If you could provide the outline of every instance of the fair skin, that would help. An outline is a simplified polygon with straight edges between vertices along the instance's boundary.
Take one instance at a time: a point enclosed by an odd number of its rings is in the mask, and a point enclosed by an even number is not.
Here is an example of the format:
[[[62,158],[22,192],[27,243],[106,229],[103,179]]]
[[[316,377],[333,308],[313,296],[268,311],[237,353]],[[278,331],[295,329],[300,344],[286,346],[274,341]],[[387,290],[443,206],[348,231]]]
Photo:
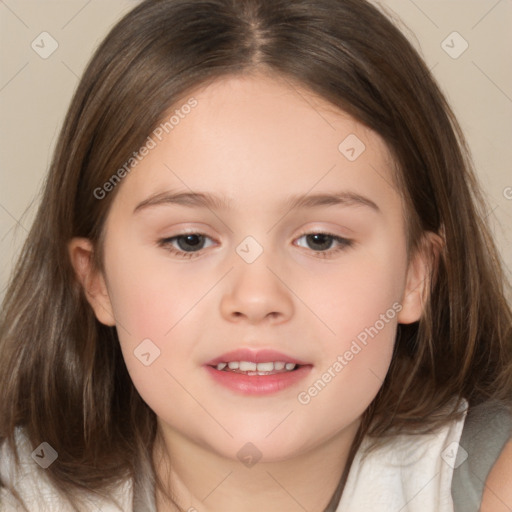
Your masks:
[[[402,198],[393,184],[392,163],[387,148],[378,135],[309,92],[280,79],[262,76],[227,77],[193,93],[199,104],[122,180],[105,224],[104,273],[95,270],[91,264],[93,247],[88,239],[76,238],[69,244],[71,258],[99,322],[116,326],[128,371],[140,395],[156,413],[162,441],[155,446],[154,459],[161,477],[167,481],[183,510],[214,511],[322,511],[337,486],[362,415],[380,388],[390,363],[397,324],[415,322],[421,315],[429,273],[428,257],[418,252],[408,264]],[[308,377],[297,385],[266,396],[246,396],[213,382],[202,365],[215,357],[239,347],[274,349],[311,364]],[[351,347],[353,340],[398,304],[401,310],[389,315],[376,334],[308,404],[298,402],[298,393],[308,389]],[[229,205],[222,208],[161,203],[135,209],[142,201],[167,191],[206,192],[227,198]],[[353,202],[291,209],[286,205],[291,196],[340,192],[360,194],[377,206]],[[193,252],[185,241],[159,244],[160,240],[178,236],[184,232],[204,234],[202,249],[187,259],[170,251]],[[349,134],[355,134],[367,147],[355,161],[350,161],[337,148]],[[133,355],[136,348],[147,337],[160,349],[160,356],[148,367]],[[254,262],[248,264],[235,250],[247,236],[253,237],[264,250]],[[236,454],[249,441],[258,448],[262,458],[252,467],[245,467]],[[303,235],[327,232],[354,242],[341,248],[334,238],[328,250],[319,248],[320,243]],[[158,512],[175,510],[158,492]],[[171,459],[170,471],[163,461]]]
[[[498,459],[494,465],[488,476],[485,484],[480,512],[512,512],[512,440],[510,440],[503,449]]]

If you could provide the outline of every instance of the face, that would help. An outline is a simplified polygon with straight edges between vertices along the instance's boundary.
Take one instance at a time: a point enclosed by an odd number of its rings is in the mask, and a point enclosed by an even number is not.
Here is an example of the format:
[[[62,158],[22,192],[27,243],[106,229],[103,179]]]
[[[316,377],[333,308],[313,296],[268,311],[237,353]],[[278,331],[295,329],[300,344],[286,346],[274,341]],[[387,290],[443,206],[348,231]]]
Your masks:
[[[195,107],[183,109],[179,121],[165,136],[152,134],[155,144],[121,182],[105,224],[104,274],[98,276],[89,298],[100,322],[116,325],[127,368],[139,393],[158,416],[159,426],[171,437],[183,439],[232,460],[245,443],[251,441],[268,461],[290,458],[334,438],[356,422],[380,389],[390,363],[397,323],[415,321],[421,312],[417,284],[422,282],[421,265],[407,265],[405,226],[402,201],[393,183],[391,158],[380,136],[307,91],[276,77],[228,77],[194,92]],[[236,369],[236,361],[275,364]],[[292,372],[275,363],[295,364]]]

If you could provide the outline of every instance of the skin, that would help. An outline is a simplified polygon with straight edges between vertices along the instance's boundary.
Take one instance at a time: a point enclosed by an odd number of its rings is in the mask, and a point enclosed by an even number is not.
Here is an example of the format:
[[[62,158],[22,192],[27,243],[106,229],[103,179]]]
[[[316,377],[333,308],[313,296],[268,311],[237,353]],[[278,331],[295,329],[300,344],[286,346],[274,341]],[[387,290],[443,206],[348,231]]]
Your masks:
[[[508,512],[512,511],[512,440],[510,440],[504,447],[500,455],[489,474],[487,478],[483,494],[480,512]]]
[[[92,268],[92,242],[82,238],[73,239],[69,246],[71,258],[99,322],[116,326],[126,365],[136,388],[158,417],[160,440],[153,453],[160,475],[169,483],[183,510],[214,511],[323,511],[336,487],[362,415],[380,388],[390,363],[397,323],[410,323],[420,318],[428,279],[429,259],[420,252],[407,260],[403,201],[393,184],[391,155],[378,135],[308,91],[279,78],[261,75],[225,78],[193,92],[199,104],[123,179],[106,220],[104,274]],[[237,347],[271,348],[313,364],[310,375],[297,385],[268,396],[243,396],[218,385],[201,366],[209,360]],[[402,310],[305,406],[296,397],[320,378],[363,330],[375,324],[396,303]],[[171,189],[185,192],[198,191],[219,194],[230,201],[230,208],[212,209],[164,203],[134,211],[137,205],[151,196]],[[321,206],[289,210],[285,202],[294,194],[332,193],[339,190],[352,191],[369,198],[378,206],[379,212],[361,204]],[[189,259],[172,254],[159,240],[183,234],[184,229],[207,235],[203,249]],[[337,242],[322,250],[302,234],[327,232],[352,240],[354,244],[335,253]],[[148,337],[162,352],[150,366],[144,366],[134,355],[135,348]],[[337,148],[350,133],[365,143],[366,150],[352,163]],[[264,248],[262,254],[250,265],[235,250],[250,235]],[[262,457],[251,469],[243,465],[236,454],[248,441],[260,450]],[[159,493],[156,502],[159,512],[174,510]]]

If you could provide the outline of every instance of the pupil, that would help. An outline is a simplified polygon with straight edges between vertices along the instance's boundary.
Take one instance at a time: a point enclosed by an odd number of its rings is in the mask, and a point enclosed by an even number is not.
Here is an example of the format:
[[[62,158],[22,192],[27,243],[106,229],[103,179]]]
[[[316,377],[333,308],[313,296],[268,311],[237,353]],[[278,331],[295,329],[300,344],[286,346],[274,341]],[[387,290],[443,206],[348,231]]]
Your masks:
[[[311,234],[313,235],[308,235],[309,239],[309,241],[313,240],[313,243],[318,245],[322,246],[321,249],[329,249],[331,245],[332,241],[330,236],[325,234]]]
[[[180,249],[185,250],[190,249],[190,245],[191,246],[193,251],[196,251],[201,249],[201,247],[196,247],[201,244],[201,236],[199,235],[195,235],[191,234],[193,235],[185,235],[179,238],[178,239],[178,244],[180,247]],[[188,247],[182,243],[185,240],[188,245]]]

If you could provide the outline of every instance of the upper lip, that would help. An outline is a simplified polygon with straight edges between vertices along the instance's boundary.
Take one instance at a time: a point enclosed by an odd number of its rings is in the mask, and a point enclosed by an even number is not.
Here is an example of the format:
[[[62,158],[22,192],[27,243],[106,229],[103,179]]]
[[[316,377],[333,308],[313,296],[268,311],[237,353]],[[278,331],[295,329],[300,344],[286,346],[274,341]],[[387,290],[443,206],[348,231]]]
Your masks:
[[[220,363],[227,363],[235,361],[244,361],[257,363],[272,362],[276,362],[293,363],[297,365],[305,365],[310,364],[277,351],[270,349],[262,349],[258,350],[246,348],[241,348],[223,354],[207,362],[206,365],[211,366],[215,366]]]

